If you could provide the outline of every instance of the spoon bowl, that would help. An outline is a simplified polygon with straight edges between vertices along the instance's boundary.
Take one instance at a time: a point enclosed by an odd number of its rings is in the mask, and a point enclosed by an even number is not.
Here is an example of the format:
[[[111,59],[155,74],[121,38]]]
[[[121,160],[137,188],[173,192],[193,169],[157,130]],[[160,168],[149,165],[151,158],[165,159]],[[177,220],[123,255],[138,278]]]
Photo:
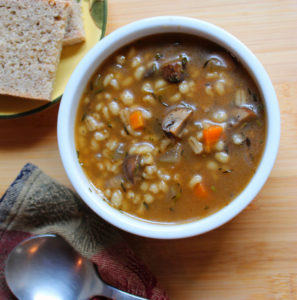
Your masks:
[[[9,255],[5,267],[5,275],[6,281],[10,289],[16,297],[20,300],[84,300],[92,298],[94,296],[104,296],[112,299],[123,300],[137,300],[145,299],[127,293],[108,285],[101,280],[92,262],[78,254],[65,240],[58,236],[51,234],[46,234],[32,237],[24,241],[15,247]]]

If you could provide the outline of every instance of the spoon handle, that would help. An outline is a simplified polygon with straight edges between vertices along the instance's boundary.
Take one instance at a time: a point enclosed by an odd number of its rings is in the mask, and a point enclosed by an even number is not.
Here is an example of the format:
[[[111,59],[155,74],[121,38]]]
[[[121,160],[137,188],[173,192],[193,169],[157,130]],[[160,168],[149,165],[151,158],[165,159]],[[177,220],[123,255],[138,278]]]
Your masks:
[[[101,276],[97,273],[96,269],[93,264],[86,260],[85,265],[88,265],[88,272],[89,276],[90,276],[88,281],[90,285],[89,290],[87,296],[89,297],[81,299],[90,299],[91,297],[98,296],[102,296],[115,300],[149,300],[144,298],[125,292],[105,283],[100,277]]]
[[[106,285],[104,291],[105,292],[106,292],[104,296],[108,297],[115,300],[149,300],[138,296],[133,295],[118,289],[108,285]]]

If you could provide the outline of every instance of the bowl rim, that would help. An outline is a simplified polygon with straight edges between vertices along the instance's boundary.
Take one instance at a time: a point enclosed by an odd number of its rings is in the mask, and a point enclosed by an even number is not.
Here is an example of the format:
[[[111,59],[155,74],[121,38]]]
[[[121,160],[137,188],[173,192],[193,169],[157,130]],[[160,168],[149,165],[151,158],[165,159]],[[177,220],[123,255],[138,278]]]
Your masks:
[[[186,17],[174,16],[160,16],[139,20],[124,26],[114,31],[105,37],[90,50],[75,69],[67,85],[59,108],[57,132],[59,150],[63,165],[70,181],[79,195],[88,206],[98,215],[113,225],[128,232],[145,237],[161,239],[172,239],[189,237],[205,233],[222,225],[234,218],[254,199],[267,180],[274,164],[278,151],[280,136],[280,113],[277,98],[271,81],[263,66],[252,52],[238,39],[223,29],[205,21]],[[167,32],[177,32],[193,34],[209,39],[225,48],[240,61],[254,79],[262,96],[266,110],[266,143],[261,160],[254,175],[243,191],[226,206],[213,214],[201,219],[174,224],[153,222],[135,218],[112,207],[102,199],[103,194],[96,190],[87,178],[80,165],[77,156],[74,141],[74,127],[77,106],[85,86],[95,71],[102,62],[115,51],[125,45],[143,36]]]

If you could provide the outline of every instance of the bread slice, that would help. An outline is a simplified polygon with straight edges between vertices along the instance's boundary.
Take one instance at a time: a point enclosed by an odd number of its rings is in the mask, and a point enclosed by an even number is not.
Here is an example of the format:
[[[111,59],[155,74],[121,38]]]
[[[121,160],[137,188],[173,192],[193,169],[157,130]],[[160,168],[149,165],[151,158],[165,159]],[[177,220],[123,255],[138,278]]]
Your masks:
[[[63,46],[71,45],[83,42],[85,41],[85,34],[83,25],[82,14],[82,4],[81,4],[83,0],[70,0],[71,2],[71,6],[69,20],[66,28],[66,32],[63,41]]]
[[[52,0],[0,0],[0,94],[5,94],[27,98],[46,100],[51,100],[56,71],[60,58],[62,43],[69,14],[70,5],[68,1]]]

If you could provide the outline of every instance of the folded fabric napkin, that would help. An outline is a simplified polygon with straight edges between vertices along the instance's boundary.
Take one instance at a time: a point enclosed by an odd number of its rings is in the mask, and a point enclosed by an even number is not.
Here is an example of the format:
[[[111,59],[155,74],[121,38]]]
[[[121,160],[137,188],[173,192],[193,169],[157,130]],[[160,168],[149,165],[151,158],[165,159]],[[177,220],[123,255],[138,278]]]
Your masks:
[[[154,300],[169,300],[165,292],[159,288],[155,278],[144,264],[138,259],[119,234],[118,230],[95,215],[79,198],[74,192],[53,180],[32,164],[27,164],[0,200],[0,300],[6,300],[15,299],[5,283],[4,270],[5,261],[9,253],[18,243],[32,235],[50,233],[55,233],[62,237],[80,253],[95,263],[102,279],[109,284],[122,290],[142,297]]]

